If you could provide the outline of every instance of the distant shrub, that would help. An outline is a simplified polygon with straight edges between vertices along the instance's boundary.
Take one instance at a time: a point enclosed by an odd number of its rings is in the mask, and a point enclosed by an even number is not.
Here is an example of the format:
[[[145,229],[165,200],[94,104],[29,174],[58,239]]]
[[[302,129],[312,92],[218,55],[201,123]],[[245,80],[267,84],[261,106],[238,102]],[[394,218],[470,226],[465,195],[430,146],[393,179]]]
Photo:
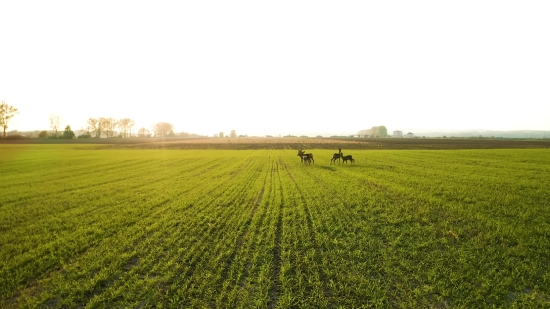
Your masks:
[[[48,134],[48,132],[44,130],[45,131],[41,131],[38,136],[38,138],[47,138]]]
[[[92,136],[88,133],[84,133],[86,134],[79,135],[78,138],[79,139],[91,138]]]

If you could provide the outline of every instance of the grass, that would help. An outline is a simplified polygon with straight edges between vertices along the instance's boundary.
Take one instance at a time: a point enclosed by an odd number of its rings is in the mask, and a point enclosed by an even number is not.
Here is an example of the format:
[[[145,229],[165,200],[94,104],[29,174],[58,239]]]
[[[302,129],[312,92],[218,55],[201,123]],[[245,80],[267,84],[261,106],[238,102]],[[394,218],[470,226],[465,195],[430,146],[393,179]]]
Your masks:
[[[85,145],[0,145],[0,262],[0,308],[30,307],[247,307],[272,308],[433,307],[437,308],[508,307],[550,307],[550,179],[550,149],[429,150],[345,150],[357,160],[355,165],[329,165],[334,150],[314,150],[315,165],[302,166],[295,150],[183,150],[91,149]]]

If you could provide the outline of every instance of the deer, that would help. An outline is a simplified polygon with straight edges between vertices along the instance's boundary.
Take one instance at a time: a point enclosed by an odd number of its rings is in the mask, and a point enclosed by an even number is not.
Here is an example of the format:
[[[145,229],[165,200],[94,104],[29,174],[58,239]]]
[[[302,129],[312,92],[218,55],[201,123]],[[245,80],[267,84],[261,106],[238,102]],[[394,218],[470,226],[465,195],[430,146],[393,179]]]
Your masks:
[[[333,158],[331,160],[331,164],[330,162],[331,166],[334,161],[334,164],[337,159],[340,165],[340,159],[342,156],[343,155],[341,151],[341,148],[339,148],[339,153],[337,153],[333,154]]]
[[[342,152],[341,156],[344,164],[345,161],[346,165],[348,160],[351,161],[351,164],[354,164],[354,160],[355,161],[352,156],[353,155],[350,155],[344,156]]]
[[[309,165],[312,161],[314,163],[313,153],[306,154],[301,148],[298,152],[298,156],[300,156],[301,160],[302,163],[304,164],[308,163]]]

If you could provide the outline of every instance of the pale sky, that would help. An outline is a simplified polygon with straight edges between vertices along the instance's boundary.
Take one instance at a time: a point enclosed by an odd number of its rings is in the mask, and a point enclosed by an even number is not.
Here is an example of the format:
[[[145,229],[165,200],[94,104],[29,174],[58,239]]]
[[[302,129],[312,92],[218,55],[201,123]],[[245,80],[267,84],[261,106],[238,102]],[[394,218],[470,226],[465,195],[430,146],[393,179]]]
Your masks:
[[[160,121],[173,122],[176,130],[209,135],[234,129],[240,134],[256,135],[299,134],[352,134],[376,125],[385,125],[389,130],[424,131],[479,129],[494,130],[550,130],[550,1],[169,1],[0,1],[0,99],[18,108],[21,114],[14,118],[9,130],[49,129],[49,114],[57,114],[74,129],[82,128],[89,117],[133,118],[137,129]]]

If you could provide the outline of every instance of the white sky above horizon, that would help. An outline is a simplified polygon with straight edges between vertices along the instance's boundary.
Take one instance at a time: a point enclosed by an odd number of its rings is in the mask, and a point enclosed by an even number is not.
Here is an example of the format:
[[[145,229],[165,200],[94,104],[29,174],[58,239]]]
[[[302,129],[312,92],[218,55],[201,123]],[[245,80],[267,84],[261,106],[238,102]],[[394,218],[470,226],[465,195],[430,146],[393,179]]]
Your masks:
[[[550,130],[550,1],[359,1],[336,2],[322,1],[161,1],[0,1],[0,99],[20,109],[8,130],[43,130],[49,128],[49,114],[61,115],[63,127],[68,124],[79,130],[90,117],[133,118],[138,127],[151,128],[152,124],[161,121],[173,123],[176,130],[208,135],[235,129],[237,133],[251,135],[352,134],[376,125],[384,125],[389,129],[415,132],[477,129],[494,130]]]

